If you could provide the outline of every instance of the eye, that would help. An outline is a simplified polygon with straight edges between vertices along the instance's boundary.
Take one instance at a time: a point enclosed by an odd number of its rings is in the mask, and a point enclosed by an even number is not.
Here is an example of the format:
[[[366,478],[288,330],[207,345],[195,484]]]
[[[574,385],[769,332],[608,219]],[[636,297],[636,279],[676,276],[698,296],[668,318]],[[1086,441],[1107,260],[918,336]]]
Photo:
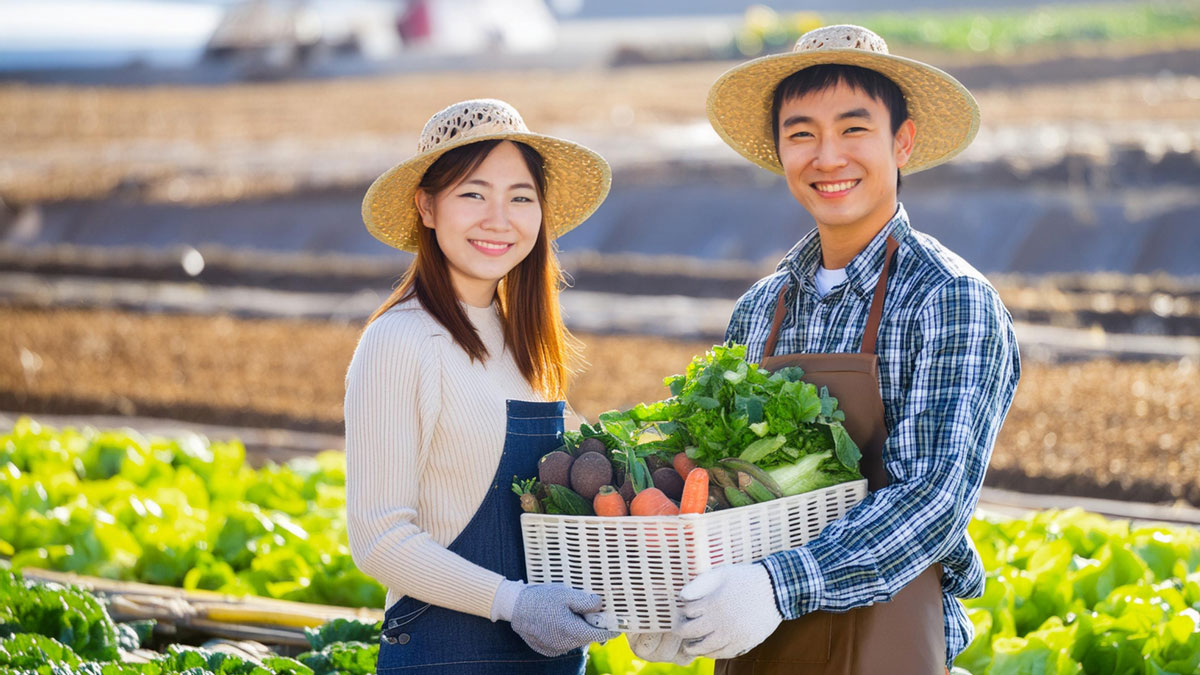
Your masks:
[[[466,192],[459,195],[461,197],[472,199],[477,199],[482,200],[483,196],[477,192]]]
[[[513,201],[524,203],[532,203],[533,201],[531,198],[523,196],[515,196]]]
[[[854,126],[846,129],[845,133],[851,133],[866,132],[867,130],[866,128],[859,126]]]
[[[790,135],[789,137],[794,139],[799,138],[809,138],[813,137],[811,133],[807,131],[800,131]]]

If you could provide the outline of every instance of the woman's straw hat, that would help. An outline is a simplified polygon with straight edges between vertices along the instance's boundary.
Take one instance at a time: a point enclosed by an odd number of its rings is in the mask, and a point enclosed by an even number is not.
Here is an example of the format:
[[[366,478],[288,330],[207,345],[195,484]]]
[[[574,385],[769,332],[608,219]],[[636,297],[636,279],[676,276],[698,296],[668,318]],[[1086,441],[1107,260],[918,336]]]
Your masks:
[[[802,36],[790,53],[762,57],[733,68],[720,77],[710,90],[707,102],[708,117],[715,130],[729,145],[751,161],[778,174],[784,173],[775,145],[772,124],[772,106],[775,89],[784,79],[801,69],[820,64],[837,64],[857,66],[877,71],[897,84],[903,93],[916,128],[915,148],[902,172],[908,174],[932,167],[949,160],[968,146],[978,131],[980,116],[977,103],[968,90],[950,75],[936,68],[914,60],[889,54],[885,41],[867,28],[851,25],[834,25],[813,30]]]
[[[544,220],[551,240],[579,225],[594,212],[607,196],[611,183],[611,169],[600,155],[578,144],[529,131],[519,113],[508,103],[492,99],[478,99],[456,103],[435,114],[426,124],[419,139],[416,156],[390,169],[375,180],[366,193],[362,206],[362,218],[370,233],[388,245],[411,252],[416,250],[419,219],[414,200],[417,188],[427,169],[448,150],[471,143],[494,139],[519,141],[535,149],[543,157],[546,177],[546,194],[542,207]]]

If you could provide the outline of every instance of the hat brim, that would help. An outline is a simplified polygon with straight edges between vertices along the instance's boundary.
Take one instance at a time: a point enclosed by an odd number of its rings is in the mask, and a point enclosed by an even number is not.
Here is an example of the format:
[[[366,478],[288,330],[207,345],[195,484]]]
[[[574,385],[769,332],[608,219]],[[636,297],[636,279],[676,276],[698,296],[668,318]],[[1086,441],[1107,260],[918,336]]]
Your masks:
[[[490,140],[509,140],[525,143],[537,151],[543,159],[546,178],[546,193],[542,205],[544,223],[551,239],[557,238],[585,221],[603,202],[611,188],[611,170],[607,162],[598,154],[584,146],[554,137],[535,133],[506,131],[492,134],[481,134],[445,143],[394,166],[376,179],[368,189],[362,204],[362,218],[369,232],[385,244],[405,251],[416,252],[418,229],[421,225],[415,203],[415,193],[427,169],[447,151],[467,144]]]
[[[835,64],[858,66],[879,72],[897,84],[905,96],[909,114],[916,128],[914,151],[900,172],[910,174],[946,162],[967,147],[978,132],[980,117],[978,105],[968,90],[954,78],[940,69],[904,57],[855,49],[830,49],[774,55],[760,58],[732,68],[714,82],[707,100],[707,113],[713,127],[725,142],[749,160],[777,174],[784,174],[775,145],[772,123],[773,94],[780,83],[795,72],[814,65]]]

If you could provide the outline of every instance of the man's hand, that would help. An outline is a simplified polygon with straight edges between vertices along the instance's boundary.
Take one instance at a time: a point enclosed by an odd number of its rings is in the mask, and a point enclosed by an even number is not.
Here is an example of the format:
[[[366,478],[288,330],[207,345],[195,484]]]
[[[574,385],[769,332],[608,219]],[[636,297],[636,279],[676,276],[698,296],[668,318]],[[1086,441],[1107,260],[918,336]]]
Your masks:
[[[772,634],[783,620],[778,610],[769,574],[762,565],[745,563],[717,568],[697,577],[680,591],[685,621],[676,631],[683,640],[683,653],[692,656],[705,656],[717,659],[729,659],[743,654],[759,644]]]
[[[682,666],[688,666],[696,657],[684,653],[682,649],[682,639],[676,632],[661,632],[659,633],[648,633],[628,634],[627,638],[633,652],[641,659],[648,662],[673,663]]]

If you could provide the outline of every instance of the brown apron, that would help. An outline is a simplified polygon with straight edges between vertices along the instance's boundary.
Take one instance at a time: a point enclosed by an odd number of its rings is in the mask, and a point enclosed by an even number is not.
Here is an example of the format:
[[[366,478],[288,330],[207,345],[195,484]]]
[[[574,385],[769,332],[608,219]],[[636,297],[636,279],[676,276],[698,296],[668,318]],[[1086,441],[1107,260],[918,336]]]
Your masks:
[[[818,611],[783,623],[765,642],[738,658],[716,661],[715,675],[769,675],[778,674],[827,675],[942,675],[945,670],[945,645],[940,564],[929,567],[888,602],[861,607],[842,613]],[[793,365],[804,369],[804,380],[828,388],[846,414],[845,427],[862,451],[861,470],[873,492],[889,483],[881,452],[887,436],[875,345],[881,319],[888,274],[898,243],[888,237],[884,266],[874,291],[860,353],[833,353],[773,355],[785,311],[786,285],[779,295],[771,331],[765,346],[762,366],[769,371]]]

